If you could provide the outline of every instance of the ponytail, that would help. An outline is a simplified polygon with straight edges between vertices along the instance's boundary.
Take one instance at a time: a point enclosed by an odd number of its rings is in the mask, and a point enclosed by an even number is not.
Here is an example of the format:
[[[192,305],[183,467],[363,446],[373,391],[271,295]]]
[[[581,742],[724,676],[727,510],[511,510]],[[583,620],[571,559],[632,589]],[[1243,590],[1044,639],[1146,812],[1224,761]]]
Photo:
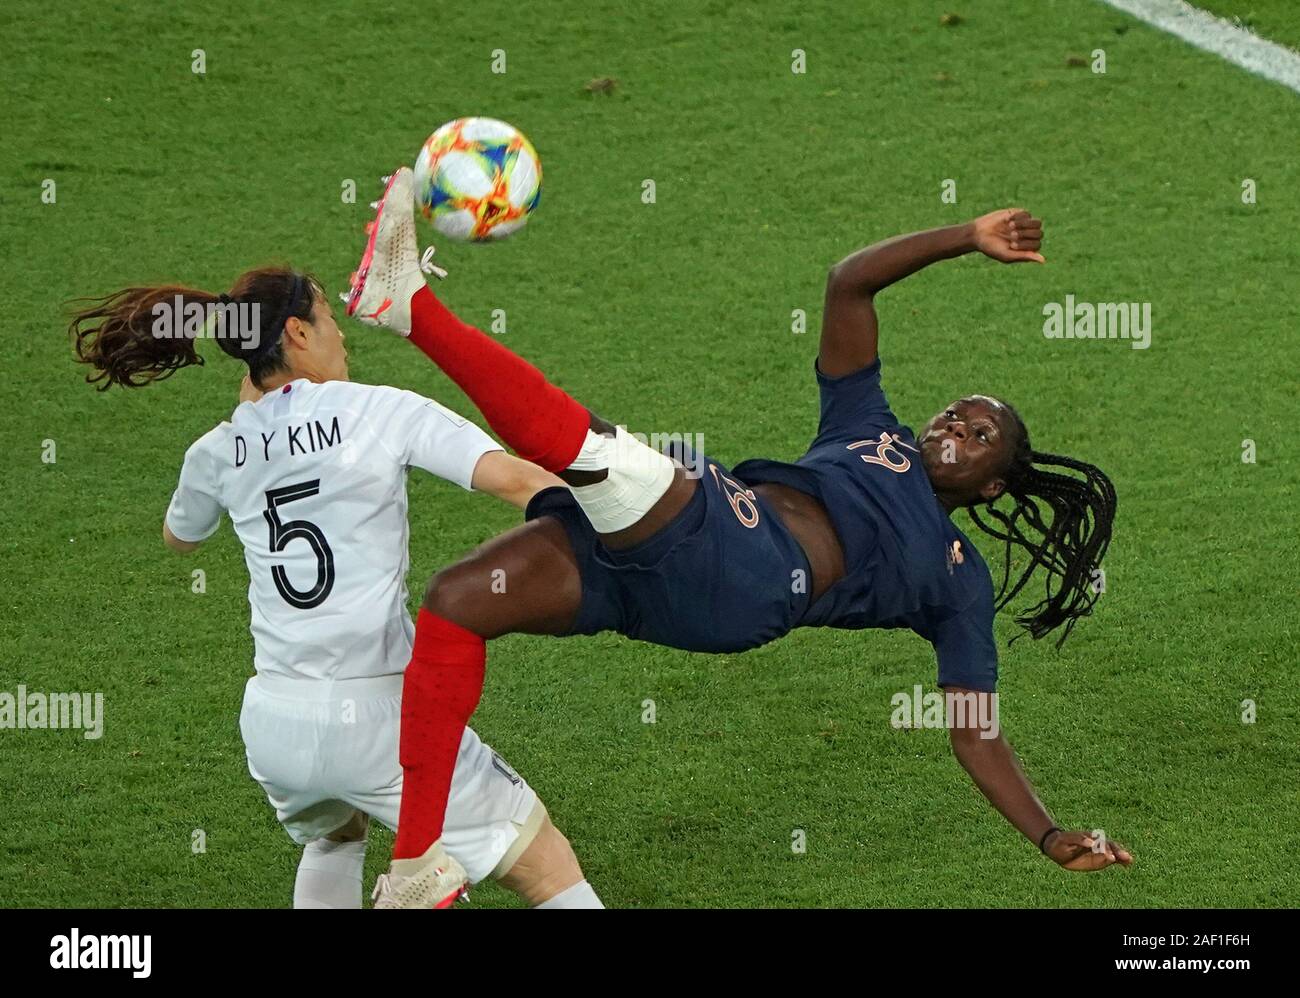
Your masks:
[[[247,363],[254,384],[287,366],[281,339],[286,321],[291,317],[309,321],[316,298],[324,298],[323,288],[314,278],[285,268],[266,268],[245,272],[228,295],[174,285],[127,288],[103,297],[77,300],[87,304],[73,315],[69,328],[78,360],[94,369],[85,379],[102,391],[114,385],[133,388],[168,378],[179,369],[205,363],[194,342],[205,335],[214,338],[224,352]]]
[[[1112,482],[1098,467],[1072,458],[1033,451],[1022,419],[1009,405],[1020,432],[1017,449],[1006,475],[1006,493],[1015,503],[1008,513],[996,507],[995,501],[967,510],[979,528],[1006,545],[1003,577],[995,608],[1001,610],[1025,588],[1037,568],[1045,570],[1044,595],[1038,603],[1021,612],[1015,620],[1036,640],[1062,626],[1056,645],[1060,648],[1079,619],[1090,614],[1100,592],[1100,567],[1110,542],[1118,499]],[[1013,583],[1011,576],[1013,544],[1028,552],[1031,560]]]
[[[98,299],[78,299],[90,303],[76,313],[69,327],[78,360],[96,369],[85,379],[102,391],[115,384],[125,387],[140,387],[153,381],[165,379],[183,367],[203,364],[203,357],[196,351],[194,339],[186,336],[154,336],[155,309],[160,306],[170,309],[178,301],[185,305],[196,304],[205,309],[219,298],[210,292],[170,285],[158,287],[130,287]]]

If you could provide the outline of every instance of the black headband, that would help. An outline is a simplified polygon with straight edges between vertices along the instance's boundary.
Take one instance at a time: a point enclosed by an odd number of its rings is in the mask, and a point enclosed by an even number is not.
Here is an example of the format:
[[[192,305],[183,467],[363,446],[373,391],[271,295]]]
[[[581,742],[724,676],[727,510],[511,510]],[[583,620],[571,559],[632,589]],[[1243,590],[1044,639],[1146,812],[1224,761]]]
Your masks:
[[[285,324],[288,318],[295,313],[298,306],[304,283],[304,279],[301,274],[295,273],[291,292],[285,305],[272,325],[268,327],[268,334],[261,339],[254,354],[259,355],[272,349],[279,341]]]
[[[273,324],[268,328],[273,338],[278,336],[287,320],[296,310],[303,283],[303,277],[295,272],[292,289],[284,307]]]

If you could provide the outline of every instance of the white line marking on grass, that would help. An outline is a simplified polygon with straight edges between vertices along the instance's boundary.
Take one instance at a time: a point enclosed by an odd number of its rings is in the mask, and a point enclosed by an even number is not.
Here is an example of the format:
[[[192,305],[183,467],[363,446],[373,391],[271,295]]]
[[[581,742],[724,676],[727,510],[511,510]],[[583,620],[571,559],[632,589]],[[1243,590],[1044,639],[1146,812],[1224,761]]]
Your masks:
[[[1100,0],[1111,6],[1175,36],[1200,49],[1213,53],[1252,73],[1281,84],[1300,94],[1300,54],[1284,46],[1267,40],[1181,0]]]

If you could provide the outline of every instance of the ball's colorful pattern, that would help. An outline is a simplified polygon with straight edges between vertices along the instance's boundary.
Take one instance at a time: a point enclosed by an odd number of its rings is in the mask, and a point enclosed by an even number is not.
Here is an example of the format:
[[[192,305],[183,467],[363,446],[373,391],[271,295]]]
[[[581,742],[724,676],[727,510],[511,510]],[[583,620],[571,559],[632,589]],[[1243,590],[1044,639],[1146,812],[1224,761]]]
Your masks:
[[[541,163],[531,143],[514,127],[497,119],[475,117],[456,119],[438,128],[425,142],[415,165],[416,196],[420,209],[438,231],[456,240],[482,241],[502,238],[520,229],[539,202],[541,183]]]

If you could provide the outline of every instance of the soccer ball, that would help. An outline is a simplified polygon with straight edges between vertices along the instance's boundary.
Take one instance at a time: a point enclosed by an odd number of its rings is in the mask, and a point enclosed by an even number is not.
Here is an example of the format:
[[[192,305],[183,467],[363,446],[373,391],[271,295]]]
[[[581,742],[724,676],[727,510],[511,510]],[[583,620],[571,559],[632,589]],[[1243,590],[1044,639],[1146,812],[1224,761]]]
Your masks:
[[[541,166],[535,149],[519,130],[504,122],[486,117],[459,118],[441,126],[425,141],[414,168],[416,201],[422,213],[440,233],[458,241],[485,241],[503,238],[522,228],[540,200]]]

